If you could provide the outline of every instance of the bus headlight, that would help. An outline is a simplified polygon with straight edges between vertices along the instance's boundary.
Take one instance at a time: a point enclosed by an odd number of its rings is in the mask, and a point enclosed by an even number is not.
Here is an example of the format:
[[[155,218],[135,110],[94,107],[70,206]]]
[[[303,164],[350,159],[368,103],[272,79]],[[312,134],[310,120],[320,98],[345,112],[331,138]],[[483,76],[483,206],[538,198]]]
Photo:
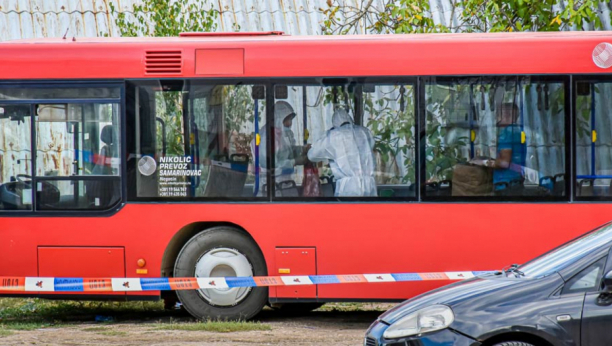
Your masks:
[[[419,310],[400,319],[391,325],[383,334],[384,338],[390,339],[410,336],[428,332],[435,331],[447,328],[454,320],[454,313],[448,306],[442,305],[433,305]]]

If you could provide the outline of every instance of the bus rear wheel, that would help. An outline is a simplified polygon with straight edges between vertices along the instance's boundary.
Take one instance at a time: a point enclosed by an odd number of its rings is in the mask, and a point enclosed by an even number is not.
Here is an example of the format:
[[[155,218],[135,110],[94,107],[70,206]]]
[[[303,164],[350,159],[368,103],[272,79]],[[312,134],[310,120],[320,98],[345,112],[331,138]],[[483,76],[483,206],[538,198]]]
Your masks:
[[[247,276],[267,276],[267,271],[263,255],[252,239],[240,231],[231,227],[221,226],[206,230],[196,235],[185,244],[178,256],[175,264],[174,277],[224,277]],[[268,299],[268,287],[235,287],[229,288],[190,290],[180,290],[176,292],[183,306],[190,314],[199,319],[212,319],[233,320],[250,319],[262,310]]]

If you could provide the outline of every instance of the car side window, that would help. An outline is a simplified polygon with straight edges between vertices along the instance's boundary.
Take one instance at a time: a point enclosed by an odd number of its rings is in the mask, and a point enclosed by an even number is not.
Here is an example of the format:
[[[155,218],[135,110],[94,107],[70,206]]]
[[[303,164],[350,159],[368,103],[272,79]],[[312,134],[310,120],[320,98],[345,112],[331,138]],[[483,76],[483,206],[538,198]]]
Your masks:
[[[570,279],[563,288],[562,294],[569,294],[574,293],[594,291],[598,289],[602,272],[606,262],[606,257],[604,257],[592,264],[587,267]]]

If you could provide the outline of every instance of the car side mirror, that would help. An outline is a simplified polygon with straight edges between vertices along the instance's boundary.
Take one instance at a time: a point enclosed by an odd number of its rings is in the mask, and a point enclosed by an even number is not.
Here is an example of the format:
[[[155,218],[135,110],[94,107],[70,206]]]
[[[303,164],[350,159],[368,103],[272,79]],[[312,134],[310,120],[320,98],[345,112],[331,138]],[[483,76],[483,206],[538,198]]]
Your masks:
[[[607,272],[604,277],[603,280],[603,291],[607,293],[612,293],[612,270],[608,272]]]

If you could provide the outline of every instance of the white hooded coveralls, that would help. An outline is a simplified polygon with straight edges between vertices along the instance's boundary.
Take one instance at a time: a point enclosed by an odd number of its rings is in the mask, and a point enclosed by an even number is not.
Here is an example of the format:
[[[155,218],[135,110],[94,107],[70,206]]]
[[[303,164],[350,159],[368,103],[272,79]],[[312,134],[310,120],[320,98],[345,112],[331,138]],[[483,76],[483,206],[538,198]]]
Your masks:
[[[308,160],[315,162],[329,160],[331,169],[336,182],[335,196],[342,197],[365,196],[377,196],[376,182],[374,178],[375,162],[372,150],[374,146],[374,140],[370,131],[363,126],[355,125],[346,110],[339,109],[334,112],[332,119],[333,128],[327,132],[325,136],[312,144],[312,148],[308,152]]]
[[[293,174],[295,170],[295,166],[303,164],[302,146],[297,146],[296,140],[293,132],[290,127],[285,127],[283,123],[285,118],[291,114],[295,114],[291,105],[285,101],[277,101],[274,106],[274,149],[275,153],[274,160],[274,175],[276,183],[293,179]],[[260,150],[260,156],[259,161],[262,168],[263,178],[260,179],[260,186],[266,183],[265,175],[268,171],[266,168],[267,150]],[[265,125],[261,130],[261,142],[264,147],[267,142],[267,129]]]

